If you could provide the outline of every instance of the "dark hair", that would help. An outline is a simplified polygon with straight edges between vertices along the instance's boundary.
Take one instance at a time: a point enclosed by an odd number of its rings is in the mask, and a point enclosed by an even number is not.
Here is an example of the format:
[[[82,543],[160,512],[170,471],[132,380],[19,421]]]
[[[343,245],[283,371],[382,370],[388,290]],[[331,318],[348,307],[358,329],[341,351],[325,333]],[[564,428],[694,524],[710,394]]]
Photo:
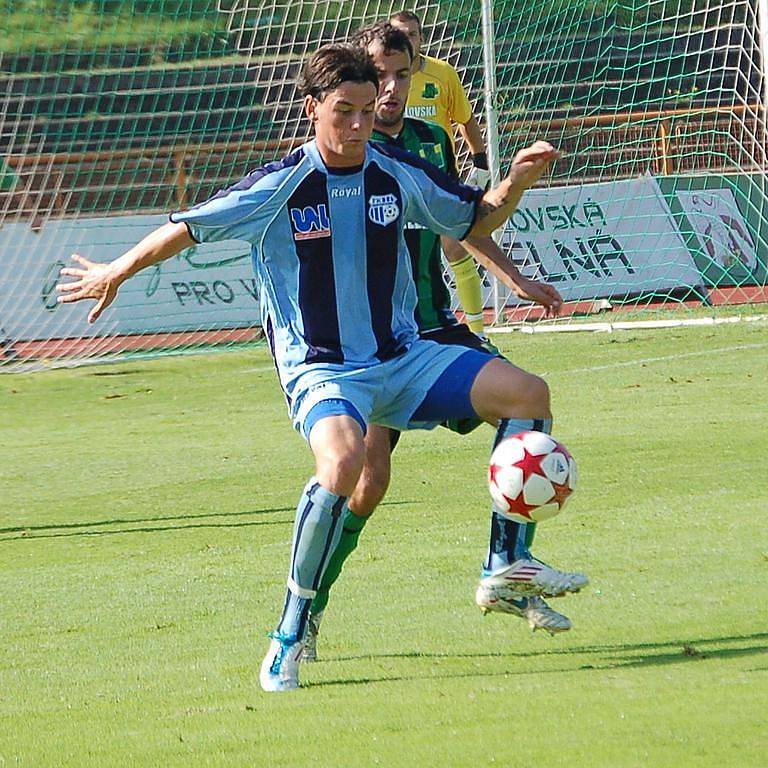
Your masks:
[[[407,53],[412,61],[414,54],[412,45],[407,35],[401,30],[396,28],[388,21],[380,21],[357,30],[350,38],[350,42],[366,50],[374,43],[379,42],[387,55],[395,51]]]
[[[403,10],[395,13],[390,16],[390,21],[393,20],[404,22],[416,22],[420,33],[422,30],[422,25],[421,20],[414,12]]]
[[[347,43],[332,43],[323,46],[316,51],[305,64],[299,77],[297,85],[300,93],[303,97],[310,95],[319,100],[323,99],[328,91],[332,91],[344,82],[371,82],[378,93],[379,83],[376,69],[368,53],[361,48]]]

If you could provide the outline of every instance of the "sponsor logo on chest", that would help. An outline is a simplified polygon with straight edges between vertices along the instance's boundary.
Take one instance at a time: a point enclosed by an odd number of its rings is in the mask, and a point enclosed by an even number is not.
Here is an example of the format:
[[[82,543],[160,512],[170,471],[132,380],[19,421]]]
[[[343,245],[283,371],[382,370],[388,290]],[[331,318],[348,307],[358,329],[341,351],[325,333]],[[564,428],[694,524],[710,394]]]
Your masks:
[[[439,94],[439,90],[437,84],[433,82],[425,82],[421,97],[428,99],[435,99]]]
[[[433,117],[437,116],[437,109],[435,105],[418,105],[416,106],[410,106],[406,108],[406,116],[421,119]]]
[[[303,208],[290,208],[290,215],[291,221],[294,232],[294,237],[296,241],[330,237],[331,233],[329,217],[326,205],[322,203],[315,206],[307,206]]]
[[[362,194],[362,189],[359,185],[355,187],[343,188],[330,188],[330,198],[345,198],[356,197]]]
[[[385,195],[371,195],[368,202],[368,217],[372,222],[381,226],[387,226],[398,219],[400,212],[397,197],[393,194],[387,194]]]

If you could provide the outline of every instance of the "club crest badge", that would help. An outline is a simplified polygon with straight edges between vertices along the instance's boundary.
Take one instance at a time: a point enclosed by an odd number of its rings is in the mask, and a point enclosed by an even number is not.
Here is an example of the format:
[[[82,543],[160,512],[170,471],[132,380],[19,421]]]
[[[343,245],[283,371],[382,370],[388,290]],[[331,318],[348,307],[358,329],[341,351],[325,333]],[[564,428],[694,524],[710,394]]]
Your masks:
[[[388,194],[384,195],[372,195],[369,199],[369,203],[368,216],[371,221],[381,226],[386,226],[396,221],[400,214],[397,197],[393,194]]]

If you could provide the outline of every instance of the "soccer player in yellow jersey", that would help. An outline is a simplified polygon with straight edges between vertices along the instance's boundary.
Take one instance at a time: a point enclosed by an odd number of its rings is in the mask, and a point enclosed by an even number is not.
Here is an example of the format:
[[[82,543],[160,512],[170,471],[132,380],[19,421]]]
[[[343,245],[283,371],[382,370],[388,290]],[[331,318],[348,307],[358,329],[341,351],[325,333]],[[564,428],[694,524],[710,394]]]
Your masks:
[[[390,23],[408,36],[415,53],[412,68],[412,81],[406,109],[406,116],[437,123],[442,126],[453,141],[454,137],[454,123],[471,152],[476,169],[488,170],[483,136],[457,72],[449,63],[424,54],[421,50],[423,43],[421,22],[417,15],[409,11],[401,11],[390,17]],[[483,187],[490,178],[479,176]]]
[[[490,180],[487,156],[482,134],[456,70],[448,63],[427,55],[421,52],[423,42],[421,21],[417,15],[409,11],[401,11],[390,16],[390,23],[408,36],[414,51],[412,66],[412,81],[406,109],[406,116],[436,123],[442,127],[454,143],[454,123],[471,153],[474,167],[469,182],[485,188]],[[442,237],[443,251],[455,275],[458,295],[470,329],[479,335],[483,335],[483,303],[480,278],[478,274],[475,261],[455,239]]]

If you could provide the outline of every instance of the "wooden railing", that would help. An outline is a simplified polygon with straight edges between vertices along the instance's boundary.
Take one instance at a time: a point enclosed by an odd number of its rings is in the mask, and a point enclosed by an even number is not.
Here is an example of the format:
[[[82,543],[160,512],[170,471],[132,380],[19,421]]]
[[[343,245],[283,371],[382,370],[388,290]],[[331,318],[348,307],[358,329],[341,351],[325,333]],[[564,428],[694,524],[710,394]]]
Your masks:
[[[500,135],[512,137],[517,147],[538,138],[547,139],[564,151],[565,157],[557,173],[557,182],[575,184],[633,176],[640,172],[649,171],[657,175],[669,175],[678,173],[768,170],[768,133],[764,111],[758,104],[722,107],[701,107],[685,109],[618,113],[541,121],[509,120],[500,125]],[[625,138],[617,142],[617,135]]]

